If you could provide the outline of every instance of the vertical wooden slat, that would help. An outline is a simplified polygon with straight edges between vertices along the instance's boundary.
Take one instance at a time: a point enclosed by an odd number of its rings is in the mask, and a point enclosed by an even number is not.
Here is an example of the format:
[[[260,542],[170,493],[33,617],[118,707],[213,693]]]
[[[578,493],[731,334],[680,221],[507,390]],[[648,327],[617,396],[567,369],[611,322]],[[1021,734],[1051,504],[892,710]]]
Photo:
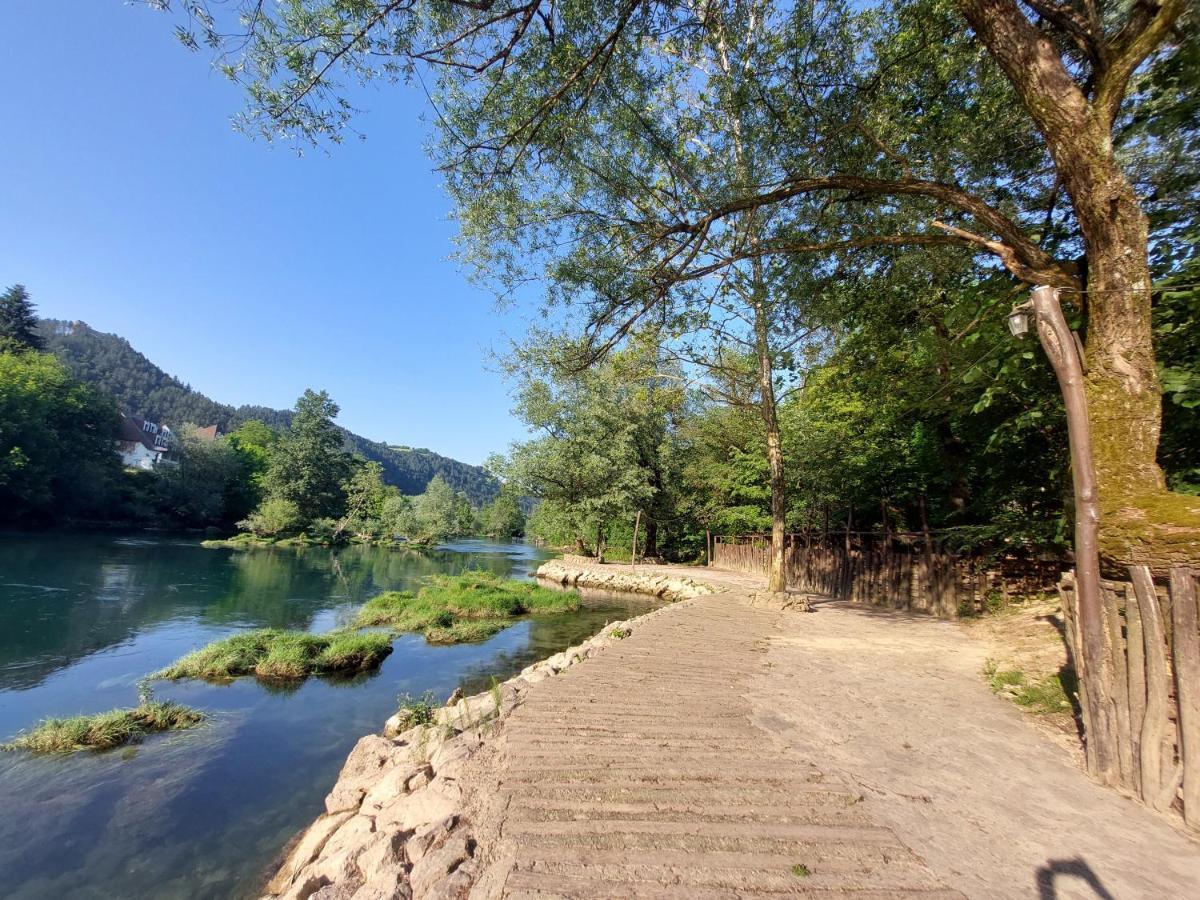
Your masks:
[[[1169,718],[1169,667],[1159,601],[1149,568],[1145,566],[1132,566],[1129,570],[1138,602],[1141,619],[1145,653],[1147,702],[1142,730],[1140,752],[1141,795],[1144,802],[1160,810],[1162,790],[1174,761],[1169,752],[1164,754],[1164,744],[1170,745],[1171,729]]]
[[[1116,754],[1119,770],[1118,774],[1120,783],[1136,789],[1133,779],[1132,744],[1129,703],[1128,674],[1125,645],[1115,587],[1105,585],[1100,590],[1109,658],[1105,662],[1112,682],[1110,695],[1113,701],[1117,730],[1116,737],[1117,741]]]
[[[1185,822],[1190,826],[1200,828],[1200,628],[1195,579],[1192,570],[1187,568],[1173,568],[1170,573],[1170,589],[1172,612],[1174,661],[1179,727],[1179,745],[1183,774],[1183,809]]]
[[[1079,704],[1083,717],[1085,740],[1085,754],[1088,771],[1095,771],[1096,761],[1096,749],[1092,740],[1087,740],[1089,724],[1087,712],[1089,708],[1087,693],[1087,681],[1084,677],[1086,662],[1082,654],[1076,612],[1074,572],[1067,572],[1058,584],[1058,589],[1066,627],[1070,655],[1077,679],[1077,691]]]
[[[1140,607],[1131,584],[1125,587],[1127,667],[1127,677],[1129,700],[1129,718],[1133,771],[1133,785],[1140,795],[1141,785],[1141,736],[1146,710],[1146,686],[1145,653]]]

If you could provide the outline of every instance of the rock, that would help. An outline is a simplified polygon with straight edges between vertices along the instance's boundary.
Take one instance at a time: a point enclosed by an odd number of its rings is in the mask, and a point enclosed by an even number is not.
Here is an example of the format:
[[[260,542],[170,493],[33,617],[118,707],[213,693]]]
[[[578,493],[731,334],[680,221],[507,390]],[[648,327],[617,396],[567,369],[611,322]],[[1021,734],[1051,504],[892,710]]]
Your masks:
[[[459,833],[451,836],[439,847],[424,855],[413,867],[409,874],[409,883],[414,900],[427,896],[436,883],[452,873],[474,853],[474,840],[465,834]]]
[[[353,850],[357,855],[370,841],[370,837],[375,831],[374,818],[364,815],[355,815],[339,827],[329,838],[321,851],[321,857],[331,856],[347,850]]]
[[[402,832],[377,833],[376,838],[363,849],[358,858],[357,865],[364,878],[369,881],[378,873],[400,867],[404,868],[405,858],[404,850],[406,841],[411,838],[409,832]]]
[[[366,812],[373,814],[392,804],[409,790],[407,786],[410,779],[425,766],[411,760],[407,760],[395,766],[378,777],[374,784],[362,799],[361,808]]]
[[[283,894],[283,900],[306,900],[316,894],[328,884],[326,880],[314,875],[304,875]]]
[[[326,814],[319,817],[304,834],[279,870],[267,885],[267,892],[276,895],[285,893],[301,870],[316,858],[332,834],[345,822],[353,816],[352,812],[347,811],[333,814]],[[325,885],[317,883],[308,893],[301,896],[301,900]]]
[[[368,735],[359,740],[345,762],[334,788],[326,798],[325,803],[327,813],[331,814],[348,810],[357,810],[365,794],[375,783],[383,770],[395,764],[405,753],[404,749],[386,738],[375,735]]]
[[[461,788],[445,779],[435,778],[429,785],[382,810],[376,818],[376,828],[381,831],[391,827],[401,830],[415,830],[426,823],[443,819],[457,811],[461,800]]]
[[[468,859],[460,864],[451,874],[433,883],[430,888],[420,895],[420,900],[465,900],[469,897],[472,890],[477,872],[477,867],[475,859]]]
[[[405,879],[406,869],[403,865],[397,864],[380,870],[370,877],[353,895],[353,900],[410,900],[412,893]]]
[[[450,815],[443,819],[418,828],[405,844],[405,853],[409,862],[415,864],[431,850],[441,846],[449,836],[459,820],[457,815]]]

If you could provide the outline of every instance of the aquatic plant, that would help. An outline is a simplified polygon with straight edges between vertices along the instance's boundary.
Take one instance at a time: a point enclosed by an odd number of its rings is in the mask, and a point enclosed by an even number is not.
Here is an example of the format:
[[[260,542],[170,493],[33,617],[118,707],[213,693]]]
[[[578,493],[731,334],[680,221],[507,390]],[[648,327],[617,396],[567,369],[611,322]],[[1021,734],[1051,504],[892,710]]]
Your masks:
[[[116,709],[101,713],[64,718],[48,718],[26,733],[18,735],[13,741],[0,745],[0,749],[8,751],[24,750],[36,753],[65,753],[88,749],[105,750],[137,742],[149,733],[190,728],[201,723],[206,717],[204,713],[176,703],[167,701],[149,701],[131,709]]]
[[[456,643],[484,640],[506,627],[518,616],[555,614],[577,610],[580,602],[578,593],[552,590],[531,582],[505,579],[490,573],[473,571],[455,575],[434,576],[417,594],[405,591],[386,592],[371,599],[361,609],[355,624],[361,627],[386,626],[402,632],[422,632],[430,643]]]
[[[265,680],[298,680],[314,674],[350,674],[375,669],[392,650],[390,635],[382,633],[361,633],[353,631],[338,631],[322,634],[271,629],[261,629],[233,635],[217,641],[189,654],[157,673],[156,677],[169,679],[196,678],[222,680],[244,675],[254,675]]]

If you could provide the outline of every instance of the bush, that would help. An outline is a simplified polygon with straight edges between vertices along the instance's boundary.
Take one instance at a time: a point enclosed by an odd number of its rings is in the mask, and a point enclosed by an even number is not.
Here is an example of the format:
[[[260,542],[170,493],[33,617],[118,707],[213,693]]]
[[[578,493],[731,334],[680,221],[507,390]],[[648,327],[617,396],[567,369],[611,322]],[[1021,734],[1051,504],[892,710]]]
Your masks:
[[[300,511],[294,502],[279,498],[270,498],[263,501],[255,511],[245,520],[237,524],[239,528],[262,537],[271,537],[297,530],[302,522]]]

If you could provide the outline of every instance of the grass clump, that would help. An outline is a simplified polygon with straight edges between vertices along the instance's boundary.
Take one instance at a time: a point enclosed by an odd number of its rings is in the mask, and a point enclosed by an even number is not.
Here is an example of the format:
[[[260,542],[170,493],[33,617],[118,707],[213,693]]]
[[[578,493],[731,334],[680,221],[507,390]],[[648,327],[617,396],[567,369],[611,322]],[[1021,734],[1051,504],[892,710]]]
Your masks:
[[[989,660],[984,667],[983,673],[993,691],[1010,699],[1019,706],[1033,713],[1042,715],[1069,712],[1073,709],[1070,698],[1075,690],[1073,674],[1068,671],[1061,672],[1033,681],[1022,671],[1009,669],[1003,671],[994,660]]]
[[[414,698],[408,693],[400,695],[397,715],[399,730],[403,731],[418,726],[425,726],[433,724],[437,705],[432,691],[427,691],[419,698]]]
[[[320,634],[271,629],[262,629],[229,636],[185,656],[156,675],[165,679],[199,678],[209,680],[223,680],[244,675],[254,675],[265,680],[297,680],[313,675],[353,674],[375,669],[392,650],[391,639],[388,634],[342,631]]]
[[[808,867],[800,862],[792,866],[791,871],[794,876],[802,878],[808,877],[811,873]]]
[[[100,751],[138,742],[149,733],[190,728],[206,719],[203,713],[177,703],[162,701],[150,701],[132,709],[119,709],[92,715],[46,719],[29,732],[21,735],[0,747],[5,751],[25,750],[35,753],[68,753],[87,749]]]
[[[513,622],[518,616],[555,614],[577,610],[580,602],[578,593],[551,590],[530,582],[510,580],[485,572],[468,572],[457,575],[434,576],[417,594],[404,591],[384,593],[368,601],[360,611],[355,623],[358,627],[387,626],[401,632],[422,632],[430,643],[455,643],[485,640]]]
[[[611,630],[610,633],[610,637],[620,640],[627,638],[632,634],[632,630],[628,628],[622,628],[618,627]]]

